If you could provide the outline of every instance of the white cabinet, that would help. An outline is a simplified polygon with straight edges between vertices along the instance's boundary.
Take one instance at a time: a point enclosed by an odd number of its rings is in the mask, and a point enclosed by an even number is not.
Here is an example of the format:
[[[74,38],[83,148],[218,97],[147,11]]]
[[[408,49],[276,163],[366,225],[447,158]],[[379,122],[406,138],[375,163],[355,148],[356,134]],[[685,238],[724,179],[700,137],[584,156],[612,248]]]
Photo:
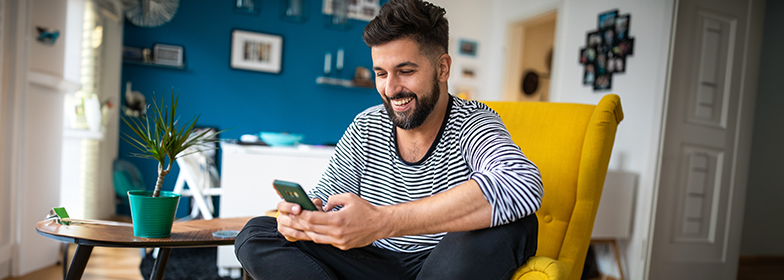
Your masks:
[[[328,164],[330,158],[334,152],[334,147],[311,146],[303,145],[296,147],[278,147],[241,145],[225,142],[221,143],[222,159],[221,187],[223,191],[220,203],[220,218],[256,216],[264,215],[266,211],[273,210],[281,200],[272,186],[272,182],[277,179],[299,183],[307,192],[317,184]],[[218,268],[239,268],[240,266],[234,254],[234,246],[221,246],[218,250]]]

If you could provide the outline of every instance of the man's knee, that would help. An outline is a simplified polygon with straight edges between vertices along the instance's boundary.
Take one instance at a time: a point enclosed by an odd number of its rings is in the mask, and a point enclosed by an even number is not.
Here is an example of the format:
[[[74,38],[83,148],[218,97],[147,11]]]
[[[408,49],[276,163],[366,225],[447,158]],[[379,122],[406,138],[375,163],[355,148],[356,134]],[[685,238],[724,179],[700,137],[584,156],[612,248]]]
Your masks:
[[[259,216],[250,220],[239,233],[235,240],[235,254],[243,268],[253,276],[256,276],[261,268],[257,266],[267,263],[264,258],[270,256],[269,251],[275,247],[286,246],[288,242],[285,239],[277,237],[277,223],[274,217]]]
[[[519,249],[523,254],[532,249],[535,253],[538,228],[538,223],[535,214],[509,224],[496,227],[464,232],[458,232],[448,233],[439,244],[438,246],[446,245],[446,247],[461,247],[454,253],[469,252],[473,254],[480,254],[484,253],[493,254],[500,249],[509,248]]]
[[[448,233],[440,242],[430,255],[423,266],[420,279],[453,279],[473,279],[470,277],[481,277],[476,279],[496,279],[513,272],[531,256],[535,255],[538,224],[535,216],[530,216],[521,220],[502,226],[473,231]]]

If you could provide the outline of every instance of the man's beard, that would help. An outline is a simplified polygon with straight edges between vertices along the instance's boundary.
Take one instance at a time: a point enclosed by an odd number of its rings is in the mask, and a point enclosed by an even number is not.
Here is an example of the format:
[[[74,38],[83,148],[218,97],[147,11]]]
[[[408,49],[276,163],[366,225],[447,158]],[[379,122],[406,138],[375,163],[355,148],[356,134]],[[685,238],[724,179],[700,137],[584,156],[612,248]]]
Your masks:
[[[430,92],[423,95],[421,101],[412,91],[405,90],[397,94],[391,98],[385,96],[382,100],[390,119],[394,125],[402,129],[407,130],[413,129],[421,126],[433,110],[440,96],[440,87],[438,83],[437,74],[433,81],[433,85]],[[415,98],[411,102],[416,101],[416,106],[413,112],[407,117],[406,112],[395,112],[391,105],[391,99],[407,98],[411,97]]]

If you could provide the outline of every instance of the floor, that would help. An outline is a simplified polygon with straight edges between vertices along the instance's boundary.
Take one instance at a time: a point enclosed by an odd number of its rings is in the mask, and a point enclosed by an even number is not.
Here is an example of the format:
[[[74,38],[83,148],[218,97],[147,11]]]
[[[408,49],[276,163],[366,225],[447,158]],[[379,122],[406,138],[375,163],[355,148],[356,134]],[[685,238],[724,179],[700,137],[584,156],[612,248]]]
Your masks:
[[[142,258],[141,250],[136,248],[118,248],[94,247],[90,260],[87,265],[82,280],[143,280],[139,270],[139,266]],[[780,280],[784,279],[784,257],[779,257],[775,258],[755,259],[741,259],[738,272],[737,280]],[[54,265],[29,274],[19,278],[6,278],[2,280],[59,280],[63,278],[61,265]],[[69,260],[75,250],[76,246],[72,244],[69,247]],[[608,277],[603,277],[595,280],[608,280],[613,279]]]
[[[143,280],[139,268],[142,258],[141,249],[135,248],[122,248],[94,247],[90,258],[82,278],[84,280]],[[63,279],[63,274],[62,266],[58,264],[37,271],[18,278],[7,278],[3,280],[59,280]],[[72,244],[68,247],[69,253],[69,262],[77,246]]]
[[[784,256],[762,257],[746,257],[742,256],[739,263],[738,275],[737,280],[780,280],[784,279]]]

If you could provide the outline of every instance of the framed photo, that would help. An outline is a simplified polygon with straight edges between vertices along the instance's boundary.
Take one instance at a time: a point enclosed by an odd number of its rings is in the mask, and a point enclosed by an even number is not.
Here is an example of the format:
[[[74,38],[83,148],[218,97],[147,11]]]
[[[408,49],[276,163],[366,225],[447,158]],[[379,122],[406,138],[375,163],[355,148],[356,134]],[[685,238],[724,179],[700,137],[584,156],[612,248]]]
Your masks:
[[[182,46],[169,45],[159,44],[155,44],[153,48],[153,61],[155,64],[171,66],[176,67],[181,67],[184,65],[183,60],[184,52]]]
[[[580,64],[586,65],[587,64],[593,64],[595,60],[596,56],[596,50],[593,48],[583,48],[585,49],[580,49]]]
[[[335,4],[346,5],[348,18],[366,21],[370,21],[378,15],[381,6],[379,0],[323,0],[322,13],[326,15],[333,15]]]
[[[251,15],[257,15],[260,13],[260,9],[261,5],[260,0],[233,0],[234,4],[233,11],[238,14]]]
[[[590,48],[595,48],[603,44],[602,35],[600,31],[595,31],[593,32],[589,32],[587,35],[587,46]]]
[[[609,28],[613,28],[615,24],[615,20],[618,15],[618,10],[612,10],[606,12],[599,15],[598,22],[598,28],[601,29]]]
[[[472,79],[474,79],[476,76],[476,68],[472,66],[463,66],[461,71],[462,75],[463,78]]]
[[[607,74],[609,75],[597,75],[594,81],[594,90],[609,90],[611,89],[612,81],[612,75]]]
[[[231,59],[231,68],[274,73],[280,73],[281,69],[283,38],[278,35],[267,34],[238,30],[234,30],[232,34]]]
[[[595,77],[595,68],[593,64],[586,64],[584,68],[583,84],[586,85],[593,85]]]
[[[617,17],[615,21],[615,33],[619,42],[623,40],[628,39],[629,35],[630,23],[630,16],[631,15],[628,14]]]
[[[477,42],[463,39],[462,38],[459,42],[458,48],[460,54],[469,56],[473,56],[475,57],[477,53]]]

